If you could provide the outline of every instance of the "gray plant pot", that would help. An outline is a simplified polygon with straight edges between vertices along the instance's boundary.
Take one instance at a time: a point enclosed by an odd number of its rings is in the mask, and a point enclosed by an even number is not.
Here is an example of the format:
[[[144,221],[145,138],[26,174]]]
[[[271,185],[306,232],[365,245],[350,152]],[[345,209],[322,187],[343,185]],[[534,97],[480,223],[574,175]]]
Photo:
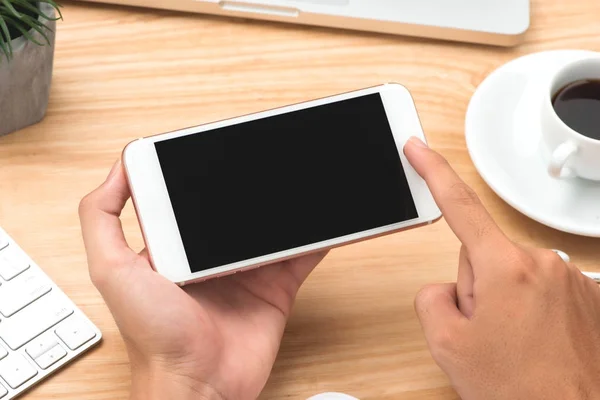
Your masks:
[[[43,119],[46,113],[52,76],[54,52],[56,21],[46,21],[46,25],[52,30],[46,32],[51,45],[40,46],[28,41],[23,36],[12,41],[14,53],[13,58],[8,62],[5,57],[0,60],[0,136],[10,133],[36,123]],[[41,9],[47,16],[55,16],[55,10],[46,3],[41,3]],[[41,43],[45,43],[45,39],[36,31],[29,32]]]

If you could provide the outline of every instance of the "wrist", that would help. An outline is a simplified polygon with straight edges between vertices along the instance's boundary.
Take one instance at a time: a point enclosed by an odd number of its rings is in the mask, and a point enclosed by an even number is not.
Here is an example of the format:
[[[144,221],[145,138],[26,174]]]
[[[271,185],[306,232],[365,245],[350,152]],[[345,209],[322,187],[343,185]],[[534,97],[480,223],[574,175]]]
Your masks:
[[[165,400],[169,399],[184,400],[225,400],[218,392],[207,383],[174,373],[170,372],[158,367],[150,367],[148,368],[132,368],[132,379],[130,400]]]

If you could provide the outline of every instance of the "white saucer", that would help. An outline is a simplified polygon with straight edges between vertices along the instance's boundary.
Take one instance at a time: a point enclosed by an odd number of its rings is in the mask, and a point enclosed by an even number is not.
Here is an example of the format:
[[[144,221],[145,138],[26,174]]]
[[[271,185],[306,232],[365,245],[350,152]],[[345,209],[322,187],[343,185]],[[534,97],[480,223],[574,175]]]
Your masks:
[[[341,393],[336,393],[330,392],[332,393],[323,393],[312,397],[307,400],[359,400],[355,398]]]
[[[478,88],[472,98],[466,116],[466,140],[470,155],[479,173],[489,186],[505,201],[520,212],[545,225],[565,232],[592,237],[600,237],[600,183],[578,179],[554,179],[549,176],[540,143],[541,133],[538,123],[539,115],[534,98],[540,94],[538,85],[541,77],[568,61],[596,53],[577,50],[561,50],[532,54],[511,61],[490,74]]]

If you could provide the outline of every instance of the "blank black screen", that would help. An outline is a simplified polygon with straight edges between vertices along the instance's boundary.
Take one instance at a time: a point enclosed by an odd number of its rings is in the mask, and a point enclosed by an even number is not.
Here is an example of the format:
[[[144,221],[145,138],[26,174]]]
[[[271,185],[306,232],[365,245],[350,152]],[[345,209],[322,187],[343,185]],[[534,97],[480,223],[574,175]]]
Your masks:
[[[156,149],[182,240],[191,269],[195,272],[417,218],[417,213],[400,160],[380,94],[361,97],[155,143]]]

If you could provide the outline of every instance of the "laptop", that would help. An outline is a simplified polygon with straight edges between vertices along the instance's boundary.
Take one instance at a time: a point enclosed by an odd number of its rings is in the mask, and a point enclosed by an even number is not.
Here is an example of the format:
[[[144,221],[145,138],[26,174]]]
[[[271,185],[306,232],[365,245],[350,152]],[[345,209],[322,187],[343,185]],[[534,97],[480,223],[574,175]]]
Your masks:
[[[191,12],[236,17],[257,19],[382,33],[502,46],[514,46],[520,43],[530,24],[530,0],[81,0],[88,1]]]

